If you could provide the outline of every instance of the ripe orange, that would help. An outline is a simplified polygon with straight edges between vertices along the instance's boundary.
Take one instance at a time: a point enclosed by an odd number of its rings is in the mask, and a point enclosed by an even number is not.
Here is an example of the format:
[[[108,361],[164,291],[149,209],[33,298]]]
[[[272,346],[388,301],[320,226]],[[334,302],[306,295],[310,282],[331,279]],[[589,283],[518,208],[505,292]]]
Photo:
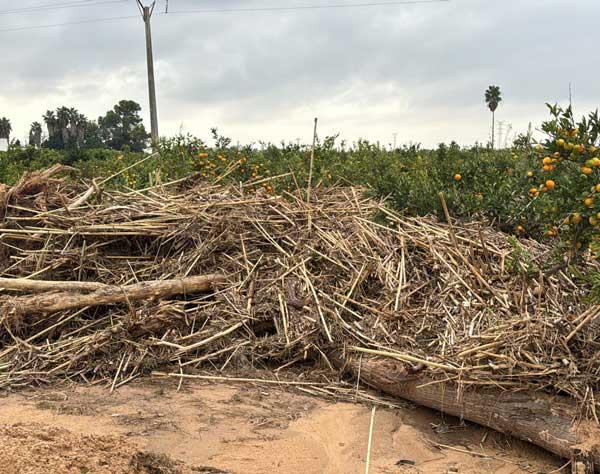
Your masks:
[[[537,196],[539,193],[538,189],[536,187],[532,187],[531,189],[530,187],[529,194],[532,198],[533,197]]]
[[[552,158],[551,158],[548,156],[547,156],[543,159],[543,163],[544,165],[548,165],[552,164]]]
[[[517,225],[515,231],[516,229],[517,234],[521,234],[525,232],[525,230],[523,226],[521,225]]]
[[[600,184],[597,184],[595,187],[596,192],[600,192]]]
[[[533,177],[533,173],[532,171],[528,171],[527,173],[527,177]]]
[[[554,189],[556,184],[555,181],[551,180],[547,180],[545,184],[545,185],[548,190],[550,190]]]
[[[457,183],[458,182],[462,180],[462,176],[458,173],[454,175],[454,179]]]
[[[586,175],[590,175],[593,171],[592,169],[586,166],[582,166],[584,167],[581,167],[581,172]]]
[[[591,207],[594,203],[594,199],[590,197],[586,198],[585,198],[583,202],[587,207]]]
[[[595,157],[591,159],[592,165],[594,167],[600,167],[600,158],[596,157]]]

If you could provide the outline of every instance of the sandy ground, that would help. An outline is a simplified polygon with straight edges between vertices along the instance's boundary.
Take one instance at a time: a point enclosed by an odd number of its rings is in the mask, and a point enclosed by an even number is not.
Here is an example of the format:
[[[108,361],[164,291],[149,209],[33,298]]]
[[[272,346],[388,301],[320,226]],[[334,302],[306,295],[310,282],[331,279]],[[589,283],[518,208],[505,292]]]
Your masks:
[[[75,473],[203,473],[364,474],[371,412],[370,407],[346,403],[332,403],[288,390],[250,385],[204,384],[186,384],[179,393],[174,386],[148,382],[123,387],[112,394],[100,387],[77,387],[65,389],[43,389],[0,398],[0,471],[7,474]],[[478,427],[461,425],[458,420],[408,405],[400,409],[378,408],[375,415],[370,474],[462,473],[510,474],[558,472],[561,462],[539,449]]]

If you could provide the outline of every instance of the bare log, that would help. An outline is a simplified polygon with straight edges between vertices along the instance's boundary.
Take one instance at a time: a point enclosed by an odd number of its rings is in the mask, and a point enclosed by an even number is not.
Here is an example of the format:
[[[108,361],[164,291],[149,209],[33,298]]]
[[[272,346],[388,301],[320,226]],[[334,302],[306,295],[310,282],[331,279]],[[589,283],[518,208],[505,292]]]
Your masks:
[[[346,359],[338,355],[334,360],[356,378],[360,372],[360,381],[378,390],[413,402],[493,429],[539,446],[561,457],[572,460],[580,467],[585,463],[585,472],[600,472],[600,427],[595,423],[580,419],[577,405],[574,401],[562,396],[553,396],[539,392],[512,392],[499,389],[466,389],[460,393],[456,384],[432,379],[428,377],[413,373],[401,362],[389,359],[365,357],[361,360]]]
[[[38,295],[11,299],[5,303],[5,313],[15,313],[24,315],[45,314],[78,308],[109,305],[134,301],[158,299],[178,295],[198,293],[209,290],[216,284],[224,282],[224,277],[220,275],[207,275],[205,276],[196,276],[179,279],[150,281],[126,286],[110,286],[85,294],[70,292],[49,293]]]

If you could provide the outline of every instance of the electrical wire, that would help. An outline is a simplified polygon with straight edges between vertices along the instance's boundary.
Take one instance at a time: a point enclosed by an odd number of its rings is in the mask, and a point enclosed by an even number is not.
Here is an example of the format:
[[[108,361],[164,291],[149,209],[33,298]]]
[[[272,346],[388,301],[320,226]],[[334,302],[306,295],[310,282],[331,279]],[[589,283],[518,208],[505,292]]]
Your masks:
[[[171,10],[169,14],[216,13],[235,13],[283,11],[315,10],[320,9],[355,8],[382,6],[390,6],[420,4],[447,3],[452,0],[391,0],[389,1],[377,1],[358,3],[340,4],[308,5],[273,7],[220,8],[218,9],[199,9],[177,10]]]
[[[130,19],[139,19],[139,15],[127,15],[129,16],[110,17],[84,20],[51,24],[31,26],[14,27],[12,28],[0,29],[0,33],[30,30],[42,29],[46,29],[58,27],[62,26],[77,25],[106,22]]]
[[[259,7],[207,9],[170,10],[168,13],[164,12],[156,13],[160,15],[191,14],[234,13],[269,12],[301,11],[331,9],[376,7],[379,6],[395,6],[406,5],[427,4],[448,3],[452,0],[393,0],[391,1],[374,1],[357,3],[345,4],[305,5],[282,7]],[[89,19],[42,25],[24,26],[0,29],[0,33],[31,30],[52,28],[64,26],[87,24],[115,21],[128,19],[139,18],[138,14],[123,16]],[[105,0],[101,2],[95,4],[103,3],[120,2],[124,0]]]
[[[43,11],[67,9],[72,8],[93,6],[98,5],[122,3],[126,2],[128,0],[84,0],[86,1],[71,2],[67,2],[55,4],[42,4],[35,6],[0,11],[0,16],[9,15],[26,14],[26,13]]]

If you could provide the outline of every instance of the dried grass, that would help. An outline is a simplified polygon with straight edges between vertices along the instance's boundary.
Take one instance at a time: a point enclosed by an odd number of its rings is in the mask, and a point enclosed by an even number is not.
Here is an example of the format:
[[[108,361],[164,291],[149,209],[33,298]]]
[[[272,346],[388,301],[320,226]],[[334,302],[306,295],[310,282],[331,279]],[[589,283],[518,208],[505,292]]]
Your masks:
[[[213,186],[191,180],[140,191],[123,192],[74,185],[53,176],[56,170],[24,179],[6,194],[5,214],[0,230],[0,277],[126,285],[142,281],[218,273],[226,275],[226,281],[209,294],[184,295],[177,298],[66,311],[57,314],[0,316],[0,387],[14,388],[66,378],[116,387],[159,368],[175,374],[225,373],[250,367],[269,367],[278,377],[291,367],[321,361],[321,367],[330,368],[329,353],[343,349],[348,356],[371,354],[398,359],[420,371],[469,386],[491,385],[508,390],[533,389],[564,393],[595,408],[600,350],[593,327],[598,308],[585,305],[583,288],[564,270],[547,275],[539,270],[556,264],[551,248],[535,241],[521,240],[518,247],[508,241],[507,236],[481,223],[441,223],[429,218],[404,217],[387,209],[384,204],[364,197],[358,189],[341,187],[314,190],[309,204],[301,192],[275,197],[240,187]],[[0,297],[0,305],[23,293],[6,290]]]

